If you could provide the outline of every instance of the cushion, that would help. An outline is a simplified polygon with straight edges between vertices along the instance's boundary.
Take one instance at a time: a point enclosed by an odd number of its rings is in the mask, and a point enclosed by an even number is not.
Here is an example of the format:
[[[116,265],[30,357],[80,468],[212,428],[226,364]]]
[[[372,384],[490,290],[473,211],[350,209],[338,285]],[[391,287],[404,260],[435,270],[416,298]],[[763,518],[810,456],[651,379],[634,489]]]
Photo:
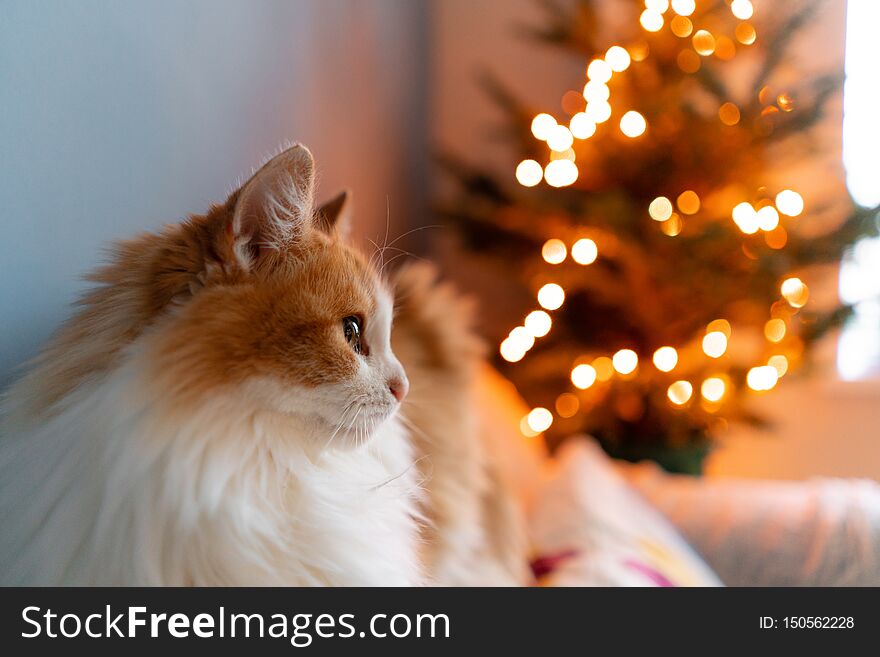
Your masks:
[[[579,437],[566,442],[547,466],[543,482],[531,512],[530,527],[534,551],[533,570],[541,586],[721,586],[720,580],[670,523],[628,484],[598,445],[590,439]]]

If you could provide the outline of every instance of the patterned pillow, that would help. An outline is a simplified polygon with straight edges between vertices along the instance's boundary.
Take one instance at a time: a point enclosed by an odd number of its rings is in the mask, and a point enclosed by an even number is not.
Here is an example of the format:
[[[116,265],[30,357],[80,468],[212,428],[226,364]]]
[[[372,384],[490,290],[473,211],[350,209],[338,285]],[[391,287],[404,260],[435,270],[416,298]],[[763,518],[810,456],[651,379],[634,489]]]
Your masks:
[[[575,438],[565,444],[548,467],[543,485],[533,508],[530,521],[535,557],[531,565],[540,585],[550,586],[722,586],[720,580],[666,519],[632,488],[615,469],[613,463],[591,439]]]

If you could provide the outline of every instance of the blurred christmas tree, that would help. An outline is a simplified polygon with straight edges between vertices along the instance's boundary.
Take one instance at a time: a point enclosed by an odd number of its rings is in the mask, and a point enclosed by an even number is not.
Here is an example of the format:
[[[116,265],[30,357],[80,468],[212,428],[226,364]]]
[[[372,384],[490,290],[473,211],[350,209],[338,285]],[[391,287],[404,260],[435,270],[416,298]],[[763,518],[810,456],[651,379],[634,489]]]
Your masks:
[[[820,337],[847,317],[848,307],[810,303],[808,285],[817,265],[837,263],[857,237],[876,232],[875,211],[856,208],[842,187],[834,200],[805,197],[783,182],[788,166],[818,157],[814,133],[843,80],[838,70],[778,87],[776,72],[790,65],[792,39],[812,20],[818,2],[774,3],[773,15],[755,16],[751,1],[628,0],[614,4],[617,14],[631,15],[632,29],[614,45],[602,23],[601,0],[561,3],[544,0],[549,23],[533,35],[571,51],[586,62],[583,90],[562,97],[563,113],[556,116],[526,105],[493,81],[486,84],[506,112],[510,135],[525,157],[502,178],[446,158],[459,192],[443,212],[459,229],[464,246],[493,259],[515,285],[527,289],[534,305],[521,308],[522,325],[498,327],[496,363],[535,409],[521,423],[524,434],[546,433],[550,443],[580,430],[595,435],[612,455],[655,458],[674,469],[694,470],[714,431],[729,421],[761,422],[747,410],[747,397],[772,390],[783,376],[804,363]],[[743,94],[735,91],[731,71],[742,58],[749,65],[735,69]]]

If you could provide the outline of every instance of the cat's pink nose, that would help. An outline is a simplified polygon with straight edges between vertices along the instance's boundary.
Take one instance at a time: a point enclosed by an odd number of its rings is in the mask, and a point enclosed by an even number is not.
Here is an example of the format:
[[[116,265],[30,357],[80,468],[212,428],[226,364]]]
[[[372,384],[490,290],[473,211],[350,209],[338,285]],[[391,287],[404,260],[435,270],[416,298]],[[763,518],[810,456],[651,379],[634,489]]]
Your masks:
[[[398,402],[402,402],[406,395],[409,387],[408,380],[404,377],[393,377],[388,382],[389,389],[391,393],[396,399]]]

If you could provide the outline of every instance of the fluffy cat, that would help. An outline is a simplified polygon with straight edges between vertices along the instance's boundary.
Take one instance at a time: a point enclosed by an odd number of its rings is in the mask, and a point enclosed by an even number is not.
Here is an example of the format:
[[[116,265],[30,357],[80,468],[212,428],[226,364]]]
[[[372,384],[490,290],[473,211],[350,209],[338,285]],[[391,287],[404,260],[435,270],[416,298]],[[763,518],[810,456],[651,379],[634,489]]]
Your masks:
[[[397,412],[409,383],[391,348],[392,295],[370,262],[344,243],[345,196],[318,210],[314,206],[314,163],[309,150],[298,144],[273,158],[223,204],[212,207],[207,214],[121,244],[111,263],[92,276],[97,285],[27,373],[4,397],[0,424],[0,582],[5,584],[132,585],[412,585],[425,582],[418,555],[419,475],[411,442]]]

